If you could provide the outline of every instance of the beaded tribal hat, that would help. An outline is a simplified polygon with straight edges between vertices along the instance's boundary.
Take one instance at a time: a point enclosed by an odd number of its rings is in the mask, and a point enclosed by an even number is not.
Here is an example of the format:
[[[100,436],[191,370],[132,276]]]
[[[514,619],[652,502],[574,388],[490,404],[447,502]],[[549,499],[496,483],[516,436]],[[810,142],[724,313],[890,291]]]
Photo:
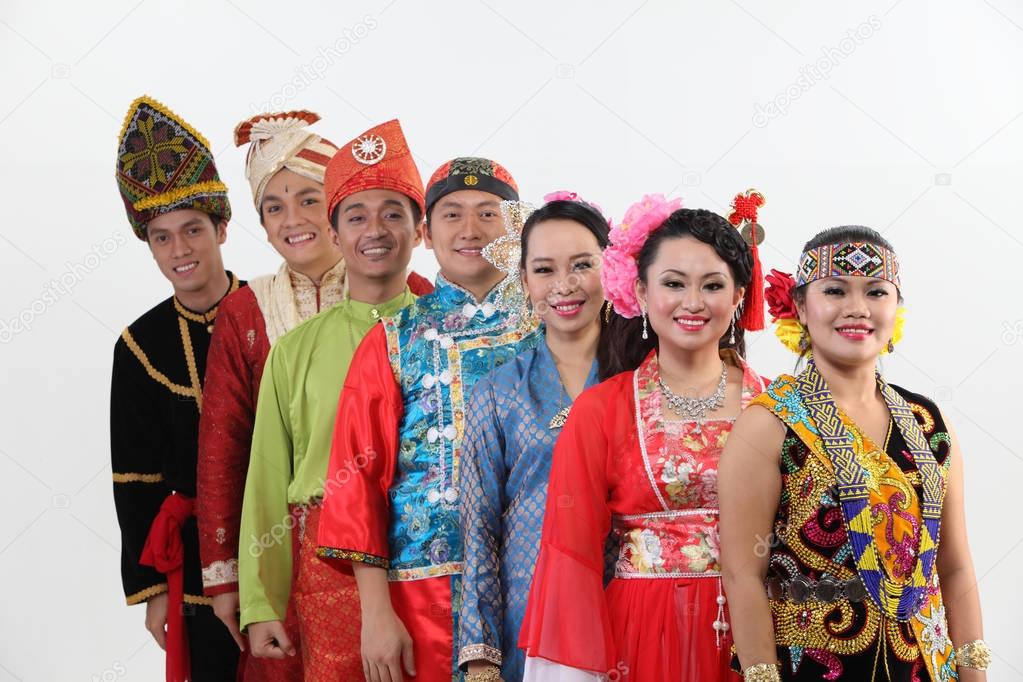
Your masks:
[[[116,169],[117,183],[133,230],[139,239],[146,240],[146,226],[155,216],[180,209],[191,208],[205,212],[216,220],[230,220],[231,212],[226,186],[219,177],[208,141],[195,129],[163,104],[147,96],[141,96],[132,103],[125,118],[119,138]]]
[[[322,184],[327,165],[337,150],[336,145],[311,131],[308,126],[320,120],[319,115],[313,112],[303,110],[262,114],[237,124],[234,133],[235,146],[250,144],[246,159],[246,177],[250,183],[255,205],[258,211],[268,182],[278,171],[286,168],[302,176]]]
[[[435,171],[427,184],[426,199],[426,212],[430,211],[435,203],[448,194],[462,190],[477,190],[490,193],[508,201],[517,201],[519,197],[517,184],[509,172],[502,166],[493,160],[477,157],[458,157],[444,164]]]

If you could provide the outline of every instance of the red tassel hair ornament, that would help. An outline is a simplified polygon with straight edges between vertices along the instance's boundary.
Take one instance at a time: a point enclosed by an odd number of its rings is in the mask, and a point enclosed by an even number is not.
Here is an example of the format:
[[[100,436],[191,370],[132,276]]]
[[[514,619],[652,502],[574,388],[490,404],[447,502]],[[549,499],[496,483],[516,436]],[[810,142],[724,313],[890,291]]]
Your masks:
[[[766,202],[764,195],[755,189],[749,189],[744,192],[736,195],[732,203],[733,210],[728,217],[729,222],[738,228],[744,240],[749,245],[753,259],[753,269],[751,281],[746,290],[739,325],[745,331],[758,331],[764,329],[764,280],[758,247],[765,237],[765,231],[757,221],[758,211]]]

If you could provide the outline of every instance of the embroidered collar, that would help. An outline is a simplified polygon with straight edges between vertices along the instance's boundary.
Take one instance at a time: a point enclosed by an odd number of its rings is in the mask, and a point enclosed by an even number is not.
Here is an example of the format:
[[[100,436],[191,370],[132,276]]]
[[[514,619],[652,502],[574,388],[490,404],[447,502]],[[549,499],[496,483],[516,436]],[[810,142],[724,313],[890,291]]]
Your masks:
[[[285,264],[286,270],[289,276],[293,289],[297,290],[301,288],[324,288],[329,286],[335,282],[341,282],[344,280],[346,271],[346,263],[342,257],[337,263],[324,273],[318,285],[309,277],[297,271]]]
[[[176,296],[172,297],[174,306],[178,314],[188,320],[202,324],[207,324],[211,323],[215,320],[220,304],[226,296],[232,293],[238,289],[240,284],[238,279],[232,272],[227,272],[229,280],[229,286],[227,290],[214,306],[204,312],[196,312],[191,310],[182,304]]]
[[[509,291],[513,287],[518,285],[517,277],[510,275],[498,282],[486,295],[482,300],[478,301],[472,293],[463,287],[446,279],[442,274],[438,273],[435,284],[435,295],[445,308],[453,308],[472,306],[474,311],[483,310],[485,315],[488,310],[492,314],[497,311],[509,312],[507,303]]]

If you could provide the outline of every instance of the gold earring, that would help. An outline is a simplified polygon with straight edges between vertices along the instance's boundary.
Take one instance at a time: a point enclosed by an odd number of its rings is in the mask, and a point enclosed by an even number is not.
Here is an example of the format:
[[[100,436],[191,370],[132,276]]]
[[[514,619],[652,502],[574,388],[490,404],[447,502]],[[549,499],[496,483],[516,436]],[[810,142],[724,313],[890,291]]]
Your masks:
[[[801,332],[799,342],[799,348],[802,353],[806,353],[810,349],[811,343],[806,327],[801,327]]]

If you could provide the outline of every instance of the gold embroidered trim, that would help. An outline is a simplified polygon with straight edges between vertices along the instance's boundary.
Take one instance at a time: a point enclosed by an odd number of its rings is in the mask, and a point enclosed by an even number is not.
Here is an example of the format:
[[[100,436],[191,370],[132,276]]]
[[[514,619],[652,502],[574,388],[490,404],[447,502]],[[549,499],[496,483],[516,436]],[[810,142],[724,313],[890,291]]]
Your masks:
[[[168,587],[166,583],[161,583],[144,589],[125,598],[128,605],[134,605],[147,600],[152,597],[167,591]]]
[[[392,569],[388,570],[388,581],[410,581],[441,576],[462,574],[464,564],[460,561],[405,569]]]
[[[911,411],[922,421],[921,428],[926,435],[930,435],[933,431],[935,427],[935,421],[929,410],[922,405],[908,401],[908,405]]]
[[[344,560],[363,563],[382,568],[388,568],[390,564],[389,559],[362,552],[326,547],[319,547],[316,554],[320,557]]]
[[[180,395],[187,397],[195,397],[193,389],[173,382],[165,375],[153,366],[141,348],[131,335],[130,331],[126,328],[122,333],[122,338],[136,357],[142,364],[149,376],[166,387],[174,393]]]
[[[199,605],[203,605],[212,606],[213,602],[212,598],[188,594],[184,594],[183,599],[184,603]]]
[[[499,667],[502,665],[502,652],[497,648],[484,644],[470,644],[462,647],[459,654],[458,665],[461,666],[473,661],[478,661],[482,660],[493,664]]]
[[[179,316],[178,320],[185,357],[189,375],[192,386],[192,393],[195,398],[198,411],[202,413],[202,386],[198,374],[187,321]]]
[[[132,482],[151,483],[158,483],[164,480],[162,473],[138,473],[134,472],[124,473],[115,473],[112,474],[114,483],[128,483]]]
[[[219,193],[227,194],[228,190],[227,186],[221,181],[212,180],[179,188],[166,192],[150,196],[133,203],[133,207],[137,212],[150,208],[171,205],[195,195]]]
[[[176,297],[172,298],[175,309],[179,315],[191,321],[203,324],[207,324],[215,320],[219,308],[220,302],[209,310],[204,313],[196,313],[186,308]],[[236,291],[240,287],[240,282],[233,272],[230,276],[230,283],[229,288],[224,297]]]
[[[185,319],[201,323],[205,323],[214,319],[219,308],[219,304],[203,315],[189,311],[173,296],[173,303],[179,315],[179,328],[190,379],[192,386],[188,387],[173,382],[164,374],[155,368],[127,328],[122,333],[122,339],[143,366],[149,376],[176,394],[195,399],[197,407],[201,414],[202,404],[202,385],[197,369],[193,348]],[[225,297],[238,289],[240,284],[237,276],[230,274],[231,283]]]
[[[775,627],[775,641],[780,646],[813,648],[820,649],[840,655],[855,655],[866,651],[882,633],[880,611],[870,603],[865,603],[865,621],[859,621],[849,601],[845,600],[832,603],[809,602],[798,604],[788,601],[769,600]]]

